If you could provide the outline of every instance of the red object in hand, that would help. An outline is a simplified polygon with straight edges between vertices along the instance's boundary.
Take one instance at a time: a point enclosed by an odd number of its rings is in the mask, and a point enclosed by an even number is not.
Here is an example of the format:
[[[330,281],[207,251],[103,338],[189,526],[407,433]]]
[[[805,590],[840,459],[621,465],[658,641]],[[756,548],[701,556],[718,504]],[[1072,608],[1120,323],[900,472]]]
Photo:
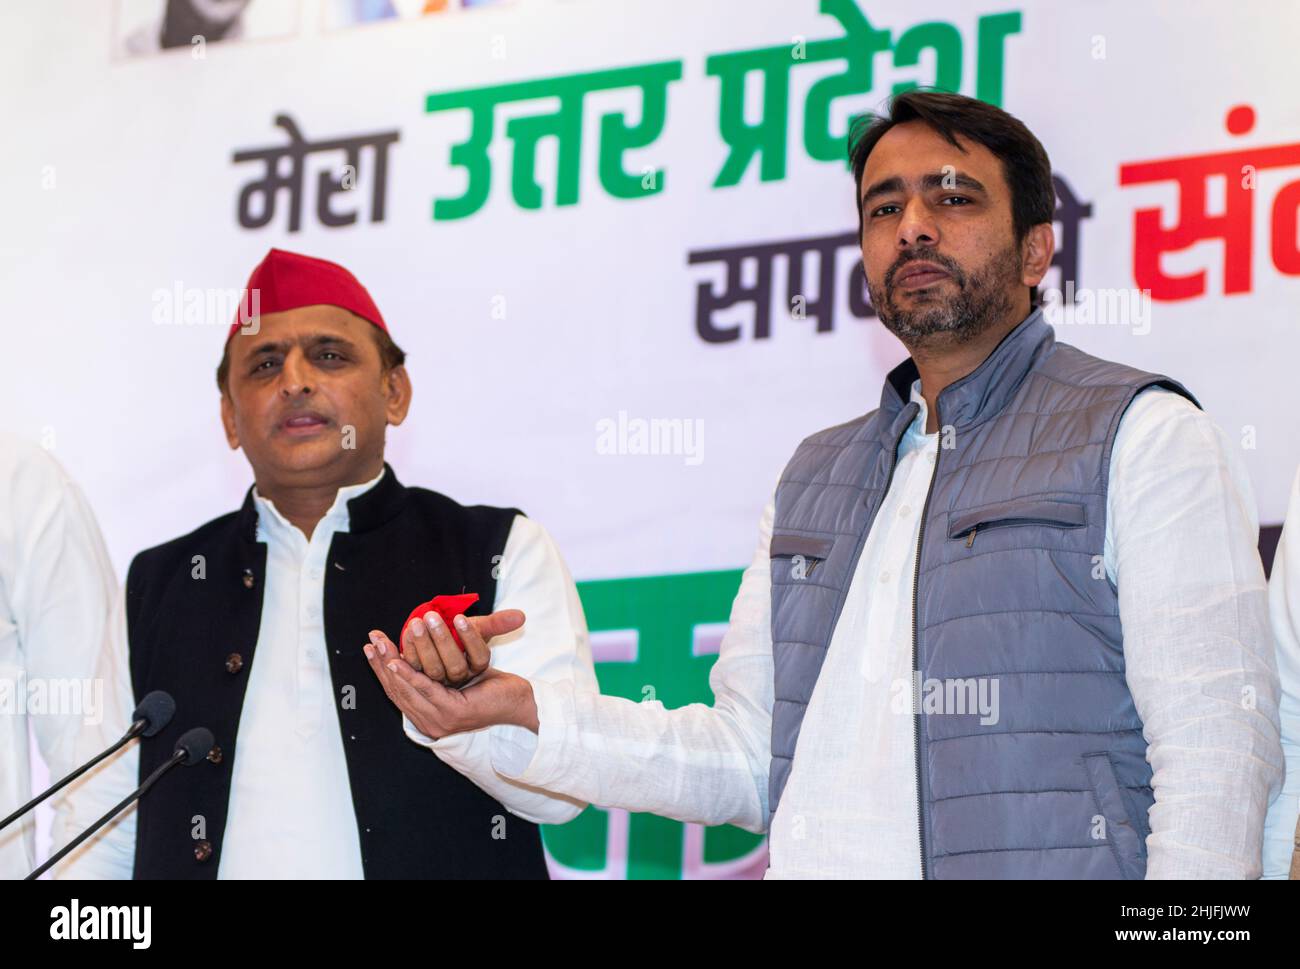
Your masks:
[[[479,600],[479,595],[474,593],[455,595],[441,595],[416,607],[412,611],[405,622],[399,635],[399,652],[403,651],[403,647],[406,630],[413,619],[422,617],[430,611],[437,613],[446,624],[456,644],[465,652],[465,648],[453,623],[454,618],[461,615]]]

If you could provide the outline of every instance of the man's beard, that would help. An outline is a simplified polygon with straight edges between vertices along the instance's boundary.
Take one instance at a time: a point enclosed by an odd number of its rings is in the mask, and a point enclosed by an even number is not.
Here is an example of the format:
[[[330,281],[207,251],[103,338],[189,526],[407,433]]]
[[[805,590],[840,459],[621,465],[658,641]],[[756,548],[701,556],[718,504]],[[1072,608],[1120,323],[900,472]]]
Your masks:
[[[867,284],[871,302],[881,322],[906,345],[927,345],[938,335],[947,334],[944,343],[963,343],[974,338],[991,326],[1004,320],[1012,311],[1011,289],[1021,276],[1023,263],[1018,246],[1013,244],[991,258],[979,269],[968,273],[952,260],[933,252],[918,251],[912,259],[895,265],[882,288]],[[918,261],[934,262],[948,272],[957,293],[946,297],[938,293],[943,279],[921,298],[913,297],[913,306],[900,308],[891,298],[895,291],[892,283],[911,263]]]

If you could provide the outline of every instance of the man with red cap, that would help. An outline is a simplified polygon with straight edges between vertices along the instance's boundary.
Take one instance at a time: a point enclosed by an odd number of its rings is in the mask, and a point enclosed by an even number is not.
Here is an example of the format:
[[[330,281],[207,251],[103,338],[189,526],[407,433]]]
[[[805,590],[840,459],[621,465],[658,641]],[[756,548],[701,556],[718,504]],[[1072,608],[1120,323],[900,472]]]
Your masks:
[[[253,272],[217,373],[225,438],[246,454],[256,479],[241,509],[137,556],[130,568],[117,641],[105,654],[106,710],[102,725],[81,738],[88,752],[119,737],[138,698],[156,689],[172,693],[179,711],[172,724],[76,786],[60,807],[55,842],[69,841],[170,757],[178,736],[195,724],[211,728],[216,742],[205,762],[164,780],[119,821],[75,851],[59,873],[66,877],[208,878],[275,877],[307,878],[546,877],[538,823],[564,823],[584,805],[512,782],[494,771],[493,759],[521,741],[522,728],[509,726],[430,739],[407,723],[368,669],[361,647],[376,629],[404,629],[403,653],[432,677],[451,686],[514,684],[499,671],[596,688],[585,624],[573,581],[545,530],[515,509],[461,505],[435,492],[403,486],[384,460],[385,428],[403,423],[413,393],[403,356],[370,294],[344,267],[273,248]],[[495,691],[504,708],[524,700],[512,687]]]

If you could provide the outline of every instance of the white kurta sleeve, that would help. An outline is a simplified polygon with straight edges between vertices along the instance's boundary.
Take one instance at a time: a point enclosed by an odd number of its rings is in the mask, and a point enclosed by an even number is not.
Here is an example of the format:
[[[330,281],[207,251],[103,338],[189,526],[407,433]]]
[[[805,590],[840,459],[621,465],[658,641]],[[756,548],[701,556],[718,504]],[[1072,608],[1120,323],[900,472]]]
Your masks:
[[[52,842],[54,849],[62,848],[138,787],[139,758],[137,739],[56,795]],[[135,707],[129,669],[124,593],[118,596],[105,647],[100,656],[95,678],[103,685],[104,715],[95,722],[85,723],[75,739],[76,762],[86,763],[122,737],[130,725],[130,716]],[[131,879],[134,868],[136,809],[134,804],[53,868],[54,877],[61,879]]]
[[[1300,864],[1300,831],[1298,817],[1300,813],[1300,475],[1299,471],[1293,484],[1284,526],[1270,578],[1270,610],[1281,689],[1280,716],[1286,773],[1282,790],[1269,809],[1264,830],[1263,878],[1287,879],[1295,857]]]
[[[1,485],[0,529],[0,598],[8,607],[8,615],[0,615],[0,622],[14,629],[24,700],[30,700],[30,717],[9,717],[13,745],[21,745],[20,755],[0,765],[0,770],[27,767],[27,721],[53,781],[69,773],[78,763],[76,741],[83,724],[102,716],[100,691],[95,672],[118,586],[94,515],[80,489],[43,449],[6,435],[0,444],[8,450]],[[26,841],[26,859],[32,861],[33,815],[29,813],[23,821],[0,834],[0,840],[17,836]],[[17,789],[26,796],[29,787],[24,778]],[[7,814],[14,805],[3,805],[0,814]]]
[[[1207,415],[1178,394],[1159,388],[1140,393],[1122,420],[1113,450],[1108,497],[1107,546],[1118,591],[1127,679],[1146,737],[1155,799],[1149,813],[1147,878],[1259,878],[1264,813],[1282,780],[1278,714],[1279,687],[1268,620],[1266,583],[1257,549],[1258,519],[1252,487],[1237,449]]]
[[[651,813],[686,822],[713,825],[729,823],[757,833],[766,829],[771,722],[774,690],[770,616],[770,542],[775,503],[770,501],[761,518],[759,547],[744,574],[709,681],[715,700],[667,710],[660,701],[636,701],[605,695],[570,682],[533,682],[540,732],[516,742],[508,763],[499,758],[498,765],[521,781],[604,807]]]

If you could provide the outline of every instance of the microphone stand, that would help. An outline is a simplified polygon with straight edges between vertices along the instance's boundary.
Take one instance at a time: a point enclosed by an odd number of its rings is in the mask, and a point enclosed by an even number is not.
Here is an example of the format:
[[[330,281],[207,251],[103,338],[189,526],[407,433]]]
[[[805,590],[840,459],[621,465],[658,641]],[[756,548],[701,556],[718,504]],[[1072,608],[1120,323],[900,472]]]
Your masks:
[[[176,749],[170,759],[161,765],[131,794],[116,805],[98,820],[27,876],[24,880],[34,880],[63,858],[101,828],[110,820],[134,801],[141,797],[168,771],[184,761],[189,753],[183,749]]]
[[[0,831],[23,815],[120,749],[131,740],[142,733],[148,726],[148,720],[141,719],[135,721],[122,738],[99,755],[67,776],[51,787],[19,808],[0,822]]]

